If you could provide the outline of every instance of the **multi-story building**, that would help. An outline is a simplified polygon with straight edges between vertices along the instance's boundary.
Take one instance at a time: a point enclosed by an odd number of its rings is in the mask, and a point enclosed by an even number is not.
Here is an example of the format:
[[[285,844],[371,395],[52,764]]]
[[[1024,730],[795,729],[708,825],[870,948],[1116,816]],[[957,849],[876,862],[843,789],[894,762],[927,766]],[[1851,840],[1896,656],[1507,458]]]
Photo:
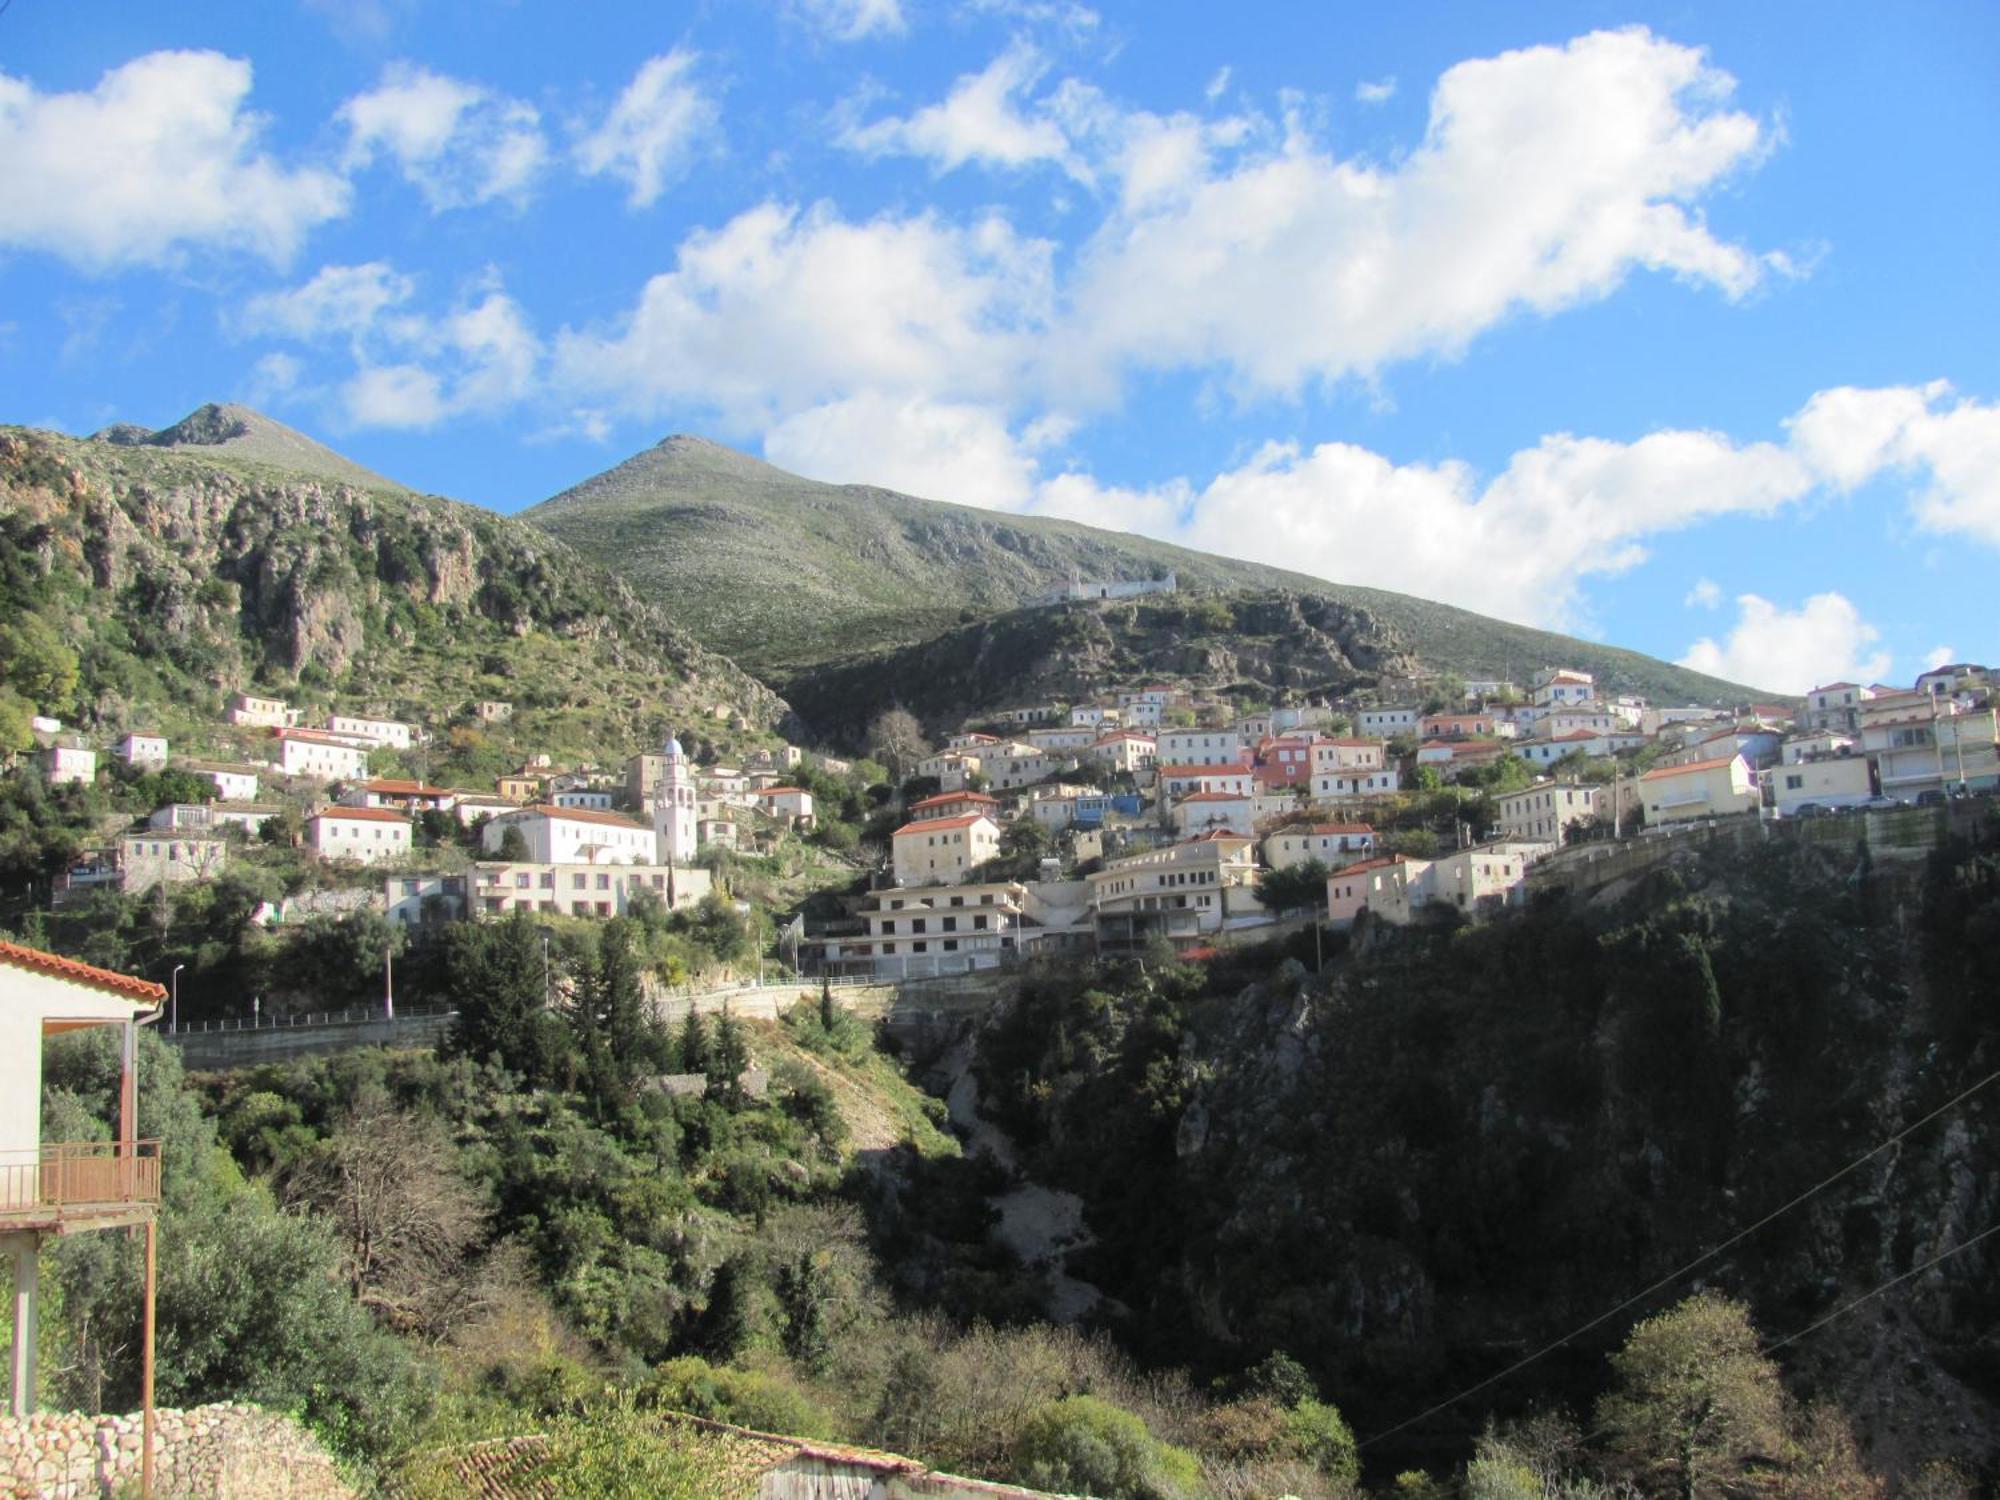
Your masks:
[[[135,768],[156,769],[166,766],[169,759],[169,746],[166,738],[156,734],[129,733],[119,743],[118,752],[127,764]]]
[[[227,867],[228,843],[221,836],[188,828],[150,829],[121,836],[118,847],[119,888],[126,894],[140,894],[158,885],[196,883],[216,877]]]
[[[413,725],[400,721],[355,715],[334,714],[329,716],[326,727],[327,732],[366,741],[374,745],[404,750],[410,749],[416,734]]]
[[[412,848],[412,825],[408,813],[384,807],[354,807],[339,806],[325,808],[304,821],[305,846],[327,860],[348,860],[368,864],[408,858]]]
[[[1254,797],[1250,793],[1226,791],[1197,791],[1181,798],[1173,804],[1171,812],[1172,827],[1181,838],[1191,838],[1216,829],[1246,837],[1254,835]]]
[[[1157,768],[1156,789],[1162,807],[1169,806],[1178,799],[1197,792],[1224,792],[1247,796],[1254,795],[1257,784],[1254,768],[1244,763],[1227,764],[1162,764]]]
[[[519,912],[600,918],[624,915],[641,896],[678,910],[697,903],[713,889],[710,871],[697,867],[651,863],[607,864],[599,862],[483,861],[475,864],[470,880],[470,911],[484,917],[497,917]]]
[[[1000,827],[983,813],[924,820],[905,824],[892,834],[892,865],[895,881],[905,886],[962,884],[971,879],[976,869],[999,853]]]
[[[466,919],[470,913],[469,894],[473,878],[470,874],[412,874],[391,875],[384,880],[385,911],[389,921],[410,928]]]
[[[50,786],[67,784],[90,785],[96,778],[96,751],[79,746],[56,744],[40,752],[40,759],[45,779]]]
[[[537,804],[501,813],[489,819],[481,833],[482,850],[491,855],[500,853],[509,828],[518,830],[524,840],[526,860],[537,864],[657,864],[659,845],[656,829],[616,813],[558,808],[548,804]]]
[[[1162,937],[1178,946],[1191,946],[1231,925],[1264,918],[1254,895],[1257,875],[1251,838],[1219,832],[1113,861],[1088,879],[1100,950],[1141,948],[1154,937]]]
[[[1962,785],[1970,790],[1990,789],[2000,784],[2000,756],[1996,756],[1996,711],[1993,707],[1954,713],[1955,702],[1924,697],[1919,708],[1901,713],[1863,716],[1860,746],[1876,763],[1881,795],[1909,802],[1926,792],[1946,791]]]
[[[1841,681],[1815,688],[1807,695],[1802,727],[1814,731],[1834,730],[1855,733],[1859,730],[1863,706],[1876,695],[1870,688],[1849,682]]]
[[[312,730],[282,728],[276,731],[279,768],[283,774],[325,781],[362,779],[368,775],[368,745],[349,738]]]
[[[1103,766],[1114,773],[1121,772],[1135,775],[1157,764],[1157,741],[1154,736],[1133,730],[1118,730],[1100,737],[1078,754],[1080,758]]]
[[[1341,770],[1315,771],[1312,783],[1312,796],[1317,800],[1334,800],[1372,797],[1392,794],[1400,790],[1400,772],[1393,766],[1373,770]]]
[[[236,802],[251,801],[257,797],[260,781],[260,768],[251,765],[190,760],[181,762],[181,768],[192,774],[204,777],[211,781],[220,800]]]
[[[410,779],[375,778],[344,789],[339,800],[343,806],[388,809],[409,813],[453,810],[459,794],[448,788],[438,787]]]
[[[1648,826],[1754,811],[1761,801],[1749,765],[1739,754],[1679,766],[1655,768],[1640,777],[1640,793]]]
[[[1053,752],[1079,752],[1090,746],[1097,737],[1098,731],[1092,727],[1072,725],[1029,730],[1026,741],[1037,749]]]
[[[1538,707],[1553,709],[1588,702],[1598,697],[1593,674],[1572,669],[1560,668],[1544,668],[1536,673],[1531,686],[1530,701]]]
[[[1795,816],[1802,807],[1815,806],[1824,809],[1864,805],[1878,795],[1874,765],[1868,757],[1859,754],[1790,762],[1772,767],[1758,774],[1765,802],[1782,817]]]
[[[1028,888],[1012,881],[891,888],[872,892],[858,917],[862,933],[821,940],[822,965],[827,971],[902,976],[969,971],[996,967],[1010,961],[1023,947]]]
[[[1567,842],[1572,825],[1585,820],[1606,821],[1612,804],[1612,789],[1606,785],[1569,782],[1544,782],[1529,788],[1495,797],[1496,830],[1507,838],[1535,840],[1558,844]]]
[[[1359,710],[1357,722],[1362,735],[1386,738],[1416,733],[1421,717],[1421,710],[1415,705],[1386,705]]]
[[[1316,859],[1331,869],[1373,858],[1376,847],[1376,832],[1367,824],[1339,823],[1314,823],[1282,828],[1266,837],[1263,846],[1265,860],[1274,870],[1285,870]]]
[[[237,693],[230,698],[225,717],[229,724],[241,727],[281,728],[297,725],[301,712],[293,708],[284,700]]]

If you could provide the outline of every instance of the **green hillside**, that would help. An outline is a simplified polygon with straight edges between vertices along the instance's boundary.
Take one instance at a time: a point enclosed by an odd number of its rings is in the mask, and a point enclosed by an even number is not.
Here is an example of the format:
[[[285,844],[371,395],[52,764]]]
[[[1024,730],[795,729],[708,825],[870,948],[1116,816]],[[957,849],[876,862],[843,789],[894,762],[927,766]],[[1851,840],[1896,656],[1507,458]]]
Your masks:
[[[631,588],[537,528],[450,500],[325,478],[311,442],[259,417],[254,447],[83,440],[15,426],[0,430],[0,719],[17,748],[30,710],[97,732],[156,727],[192,749],[214,728],[230,691],[260,688],[311,706],[388,712],[439,727],[459,721],[498,758],[527,748],[578,757],[612,757],[673,729],[723,736],[769,729],[785,710],[769,691],[641,600]],[[467,708],[481,698],[514,702],[514,723],[497,729],[470,726]],[[304,472],[272,462],[303,453]]]
[[[676,436],[522,514],[585,554],[620,572],[699,638],[775,682],[802,680],[813,667],[921,644],[950,629],[1014,609],[1076,577],[1091,580],[1177,575],[1182,590],[1316,595],[1365,614],[1401,652],[1434,670],[1523,680],[1542,665],[1564,664],[1593,671],[1610,687],[1665,701],[1741,701],[1750,690],[1635,653],[1502,622],[1407,595],[1346,585],[1074,523],[917,499],[878,488],[813,482],[703,439]]]

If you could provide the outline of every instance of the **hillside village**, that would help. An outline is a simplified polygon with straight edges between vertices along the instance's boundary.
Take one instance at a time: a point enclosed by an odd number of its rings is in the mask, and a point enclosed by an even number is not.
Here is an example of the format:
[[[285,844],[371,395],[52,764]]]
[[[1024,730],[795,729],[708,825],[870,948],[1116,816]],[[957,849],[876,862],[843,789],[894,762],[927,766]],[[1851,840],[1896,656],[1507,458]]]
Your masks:
[[[1340,701],[1265,707],[1200,698],[1161,683],[1112,687],[1084,702],[1015,704],[951,729],[934,746],[912,721],[879,735],[862,762],[774,739],[728,765],[706,741],[700,761],[676,737],[619,765],[560,765],[539,752],[485,786],[436,786],[423,773],[442,726],[236,693],[203,755],[182,754],[161,735],[138,732],[95,746],[47,718],[34,721],[41,747],[16,770],[54,788],[165,773],[176,795],[77,853],[47,893],[57,911],[107,889],[131,897],[202,885],[272,848],[290,849],[313,874],[285,899],[261,903],[251,920],[274,927],[315,914],[375,913],[406,933],[516,913],[589,920],[731,900],[745,914],[744,872],[810,853],[805,880],[758,894],[794,940],[779,957],[803,972],[898,979],[972,972],[1047,953],[1118,954],[1165,942],[1184,955],[1295,919],[1407,923],[1438,907],[1476,918],[1523,902],[1534,866],[1565,847],[1723,817],[1791,819],[1944,800],[2000,785],[1994,682],[1986,667],[1951,663],[1902,686],[1829,683],[1796,702],[1671,707],[1602,692],[1588,672],[1551,666],[1524,683],[1407,678]],[[462,706],[457,720],[504,727],[514,706],[486,700]]]

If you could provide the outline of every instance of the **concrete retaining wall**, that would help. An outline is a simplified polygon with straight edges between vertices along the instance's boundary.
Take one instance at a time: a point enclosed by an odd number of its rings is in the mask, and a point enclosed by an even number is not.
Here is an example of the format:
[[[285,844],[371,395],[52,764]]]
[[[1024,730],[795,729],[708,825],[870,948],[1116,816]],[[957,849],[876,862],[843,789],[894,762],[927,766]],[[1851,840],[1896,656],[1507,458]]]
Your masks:
[[[354,1500],[354,1493],[312,1435],[292,1420],[249,1405],[227,1403],[185,1410],[160,1410],[155,1413],[155,1495],[158,1500]],[[141,1465],[141,1414],[98,1416],[74,1413],[39,1413],[24,1419],[0,1418],[0,1492],[14,1500],[108,1500],[138,1493]]]
[[[365,1046],[427,1048],[436,1046],[450,1030],[451,1018],[448,1014],[425,1015],[323,1025],[278,1025],[232,1030],[183,1032],[165,1039],[177,1049],[187,1070],[210,1071],[252,1066],[305,1055],[329,1053]]]

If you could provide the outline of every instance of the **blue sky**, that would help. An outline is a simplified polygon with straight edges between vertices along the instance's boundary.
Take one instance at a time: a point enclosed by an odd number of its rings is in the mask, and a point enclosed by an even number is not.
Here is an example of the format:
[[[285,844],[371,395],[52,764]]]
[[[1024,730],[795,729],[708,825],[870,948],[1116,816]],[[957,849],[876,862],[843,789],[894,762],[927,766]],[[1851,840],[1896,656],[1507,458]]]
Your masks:
[[[2000,10],[1984,5],[1455,5],[1087,6],[1068,0],[742,0],[735,4],[554,7],[467,0],[316,0],[176,7],[12,0],[0,28],[0,418],[85,433],[114,420],[162,426],[205,399],[243,400],[410,484],[510,511],[536,502],[675,430],[703,433],[811,475],[1116,527],[1586,634],[1785,691],[1840,677],[1908,679],[1936,657],[2000,657],[1985,586],[2000,561],[2000,331],[1989,261],[2000,230]]]

